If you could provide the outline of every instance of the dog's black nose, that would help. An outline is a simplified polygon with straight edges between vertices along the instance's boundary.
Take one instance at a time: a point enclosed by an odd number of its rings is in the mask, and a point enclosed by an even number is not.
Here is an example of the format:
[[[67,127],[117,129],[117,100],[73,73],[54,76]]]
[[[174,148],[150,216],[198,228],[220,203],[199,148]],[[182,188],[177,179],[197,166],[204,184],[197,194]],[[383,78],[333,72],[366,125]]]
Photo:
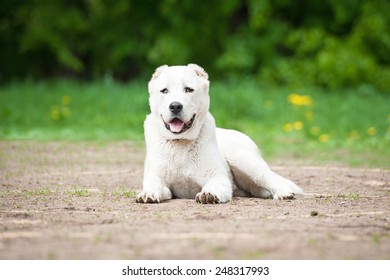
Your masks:
[[[182,111],[183,107],[183,105],[179,102],[172,102],[169,106],[170,111],[175,114],[177,114]]]

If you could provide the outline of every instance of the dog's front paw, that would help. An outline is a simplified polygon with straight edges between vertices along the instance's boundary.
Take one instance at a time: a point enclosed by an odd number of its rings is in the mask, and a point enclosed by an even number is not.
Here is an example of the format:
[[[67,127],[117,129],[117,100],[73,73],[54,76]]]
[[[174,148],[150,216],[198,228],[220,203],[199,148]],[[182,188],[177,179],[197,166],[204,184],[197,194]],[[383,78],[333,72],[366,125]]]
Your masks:
[[[195,199],[197,203],[206,204],[215,204],[219,203],[219,200],[217,196],[207,192],[201,192],[196,195]]]
[[[273,195],[273,198],[276,200],[291,200],[295,199],[295,195],[294,193],[288,192],[282,193],[278,192]]]
[[[153,192],[141,191],[136,197],[136,202],[139,203],[159,203],[160,201],[159,196]]]

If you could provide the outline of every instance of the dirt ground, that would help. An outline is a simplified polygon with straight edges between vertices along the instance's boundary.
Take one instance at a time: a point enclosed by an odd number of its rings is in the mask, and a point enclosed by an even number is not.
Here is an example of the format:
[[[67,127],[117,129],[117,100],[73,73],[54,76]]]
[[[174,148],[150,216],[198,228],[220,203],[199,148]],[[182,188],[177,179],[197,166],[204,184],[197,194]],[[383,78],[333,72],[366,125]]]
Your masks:
[[[269,164],[275,171],[295,181],[305,190],[305,194],[291,201],[278,201],[253,198],[236,198],[230,203],[215,205],[201,205],[192,200],[172,200],[164,203],[144,205],[135,203],[135,194],[141,189],[143,168],[144,150],[127,142],[119,142],[107,144],[87,143],[0,141],[0,259],[390,259],[390,170],[353,168],[334,165],[330,166],[291,160],[277,160]]]

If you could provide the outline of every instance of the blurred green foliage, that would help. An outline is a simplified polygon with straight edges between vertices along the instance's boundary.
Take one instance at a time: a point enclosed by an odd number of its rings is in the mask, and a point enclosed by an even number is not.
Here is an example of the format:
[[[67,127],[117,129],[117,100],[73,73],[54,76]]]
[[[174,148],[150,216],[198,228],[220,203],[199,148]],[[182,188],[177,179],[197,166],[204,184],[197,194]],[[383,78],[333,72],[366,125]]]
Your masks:
[[[319,85],[325,88],[355,87],[369,91],[376,90],[390,93],[390,0],[307,1],[303,0],[231,0],[227,1],[165,0],[156,1],[150,0],[69,0],[2,0],[0,7],[0,82],[6,82],[12,79],[30,77],[34,79],[63,76],[92,80],[107,76],[122,80],[127,80],[150,74],[156,66],[163,64],[185,64],[192,62],[202,65],[215,78],[234,78],[251,77],[267,83],[304,86],[309,85]]]

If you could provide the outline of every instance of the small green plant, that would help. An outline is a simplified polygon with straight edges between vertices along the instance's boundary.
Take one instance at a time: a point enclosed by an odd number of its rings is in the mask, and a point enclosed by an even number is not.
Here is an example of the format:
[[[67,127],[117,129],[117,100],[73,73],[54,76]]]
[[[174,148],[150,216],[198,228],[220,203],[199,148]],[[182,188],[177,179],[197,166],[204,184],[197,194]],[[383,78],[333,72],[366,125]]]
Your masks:
[[[353,192],[349,194],[348,197],[350,200],[356,200],[360,198],[360,194],[356,192]]]
[[[112,194],[115,196],[123,197],[128,198],[135,198],[137,194],[137,192],[135,191],[130,191],[120,190],[118,191],[114,191]]]
[[[31,198],[29,197],[33,194],[32,193],[31,191],[23,190],[21,193],[21,195],[25,198]]]
[[[0,197],[9,196],[17,194],[17,193],[16,191],[8,190],[3,190],[5,191],[0,191]]]
[[[45,189],[40,189],[32,191],[33,194],[38,195],[49,195],[51,194],[51,190],[47,188]]]
[[[210,250],[212,255],[217,259],[221,258],[226,249],[226,248],[218,246],[214,247],[213,246]]]
[[[319,244],[319,240],[320,239],[316,238],[312,237],[314,238],[309,238],[307,241],[307,245],[312,246],[317,246]]]
[[[123,194],[124,197],[129,198],[135,198],[137,194],[137,192],[135,191],[125,191]]]
[[[65,194],[78,196],[81,197],[89,196],[90,194],[89,190],[87,189],[79,189],[75,188],[72,190],[67,190],[66,189]]]
[[[380,233],[374,232],[373,234],[372,232],[371,238],[372,242],[377,245],[381,242],[381,237]]]
[[[93,239],[93,243],[96,245],[100,244],[102,241],[102,235],[100,234],[96,234],[98,235],[95,235]]]
[[[58,259],[57,254],[53,252],[49,251],[47,255],[47,259],[50,260],[54,260]]]
[[[90,194],[90,192],[86,189],[76,189],[74,193],[75,193],[76,196],[81,196],[79,197],[85,196],[89,196]]]
[[[247,260],[263,259],[265,256],[265,252],[260,250],[249,250],[251,251],[247,251],[242,255],[242,259]]]

